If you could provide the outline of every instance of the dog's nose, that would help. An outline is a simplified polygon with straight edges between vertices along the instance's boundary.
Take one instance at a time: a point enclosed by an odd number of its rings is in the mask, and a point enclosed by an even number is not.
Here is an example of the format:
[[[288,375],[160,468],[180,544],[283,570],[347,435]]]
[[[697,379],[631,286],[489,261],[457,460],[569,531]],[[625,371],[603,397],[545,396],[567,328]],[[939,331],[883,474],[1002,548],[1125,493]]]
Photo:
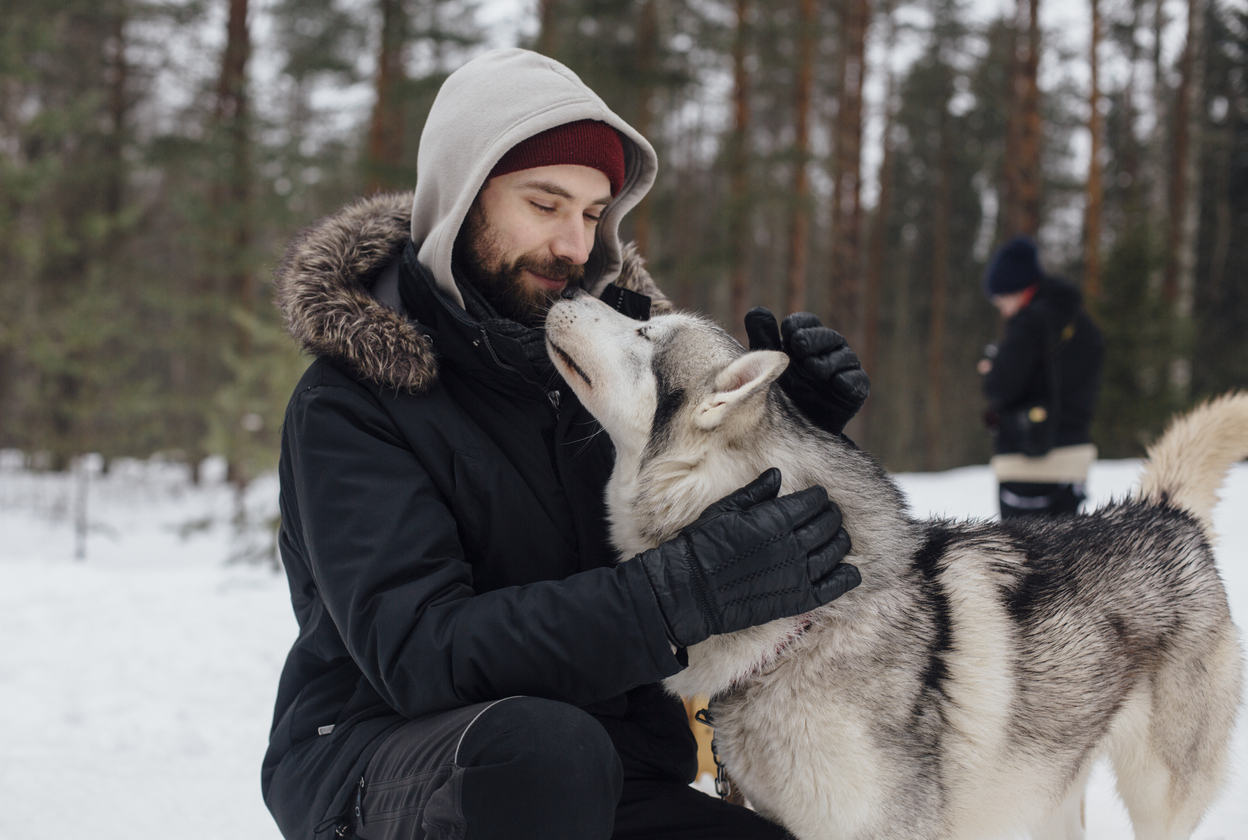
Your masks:
[[[564,299],[571,300],[583,295],[587,294],[583,289],[578,286],[572,286],[568,285],[560,293],[560,297]]]

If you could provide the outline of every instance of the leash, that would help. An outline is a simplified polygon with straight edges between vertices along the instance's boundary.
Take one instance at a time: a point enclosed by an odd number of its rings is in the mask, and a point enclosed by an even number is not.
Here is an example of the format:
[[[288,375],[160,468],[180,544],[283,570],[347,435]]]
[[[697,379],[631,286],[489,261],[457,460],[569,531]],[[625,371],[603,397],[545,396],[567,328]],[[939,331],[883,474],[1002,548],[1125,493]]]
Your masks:
[[[701,723],[712,729],[711,752],[716,769],[715,790],[721,799],[728,799],[732,792],[731,784],[726,772],[726,768],[719,756],[717,741],[717,737],[714,733],[715,727],[714,718],[708,707],[695,712],[695,719]]]

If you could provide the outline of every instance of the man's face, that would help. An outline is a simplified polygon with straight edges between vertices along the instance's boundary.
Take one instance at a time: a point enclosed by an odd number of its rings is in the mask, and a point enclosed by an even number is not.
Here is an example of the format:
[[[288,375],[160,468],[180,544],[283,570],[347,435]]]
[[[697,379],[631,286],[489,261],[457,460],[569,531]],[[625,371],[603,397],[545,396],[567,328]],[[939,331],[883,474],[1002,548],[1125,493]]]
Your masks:
[[[491,178],[471,208],[457,241],[457,257],[468,278],[504,317],[535,327],[542,326],[548,308],[566,286],[578,284],[593,246],[598,220],[611,201],[610,182],[605,174],[594,168],[568,164],[531,168]]]
[[[1029,300],[1028,289],[1019,292],[993,296],[991,300],[1003,318],[1008,320],[1020,311]]]

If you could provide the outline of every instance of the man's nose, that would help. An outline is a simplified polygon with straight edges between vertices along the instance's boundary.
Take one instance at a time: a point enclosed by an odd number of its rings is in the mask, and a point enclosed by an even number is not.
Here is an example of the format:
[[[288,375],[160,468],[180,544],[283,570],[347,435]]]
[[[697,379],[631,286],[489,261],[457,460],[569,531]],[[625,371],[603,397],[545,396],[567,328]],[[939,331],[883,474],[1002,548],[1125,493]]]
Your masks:
[[[582,265],[586,263],[593,245],[593,233],[592,229],[587,230],[586,226],[578,216],[561,224],[551,244],[551,253],[557,258],[575,265]]]

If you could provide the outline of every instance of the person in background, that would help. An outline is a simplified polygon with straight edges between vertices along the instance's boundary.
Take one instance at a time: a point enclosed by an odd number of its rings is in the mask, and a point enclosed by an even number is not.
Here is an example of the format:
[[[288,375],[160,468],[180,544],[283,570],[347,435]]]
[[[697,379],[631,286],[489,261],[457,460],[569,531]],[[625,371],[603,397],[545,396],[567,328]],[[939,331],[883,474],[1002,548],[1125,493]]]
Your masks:
[[[353,837],[359,840],[682,838],[780,840],[786,831],[757,814],[692,789],[697,749],[681,703],[660,682],[687,665],[686,649],[709,636],[812,610],[858,584],[840,514],[820,487],[780,497],[778,470],[769,470],[657,548],[619,564],[608,538],[604,491],[615,457],[610,440],[556,373],[545,349],[544,320],[552,300],[577,287],[640,321],[671,306],[618,236],[619,218],[640,201],[654,181],[658,161],[650,144],[562,64],[526,50],[499,50],[474,59],[446,78],[422,130],[415,192],[369,196],[296,236],[275,278],[276,297],[290,330],[315,358],[291,398],[282,429],[279,544],[299,629],[281,676],[261,782],[266,803],[286,838]],[[790,395],[811,420],[838,434],[866,399],[867,377],[840,337],[808,317],[783,322],[755,312],[750,336],[791,355]]]
[[[1004,318],[1004,337],[988,347],[977,367],[989,406],[985,419],[994,438],[995,454],[990,462],[999,484],[1000,515],[1004,519],[1023,515],[1076,513],[1083,502],[1088,471],[1097,454],[1089,431],[1097,399],[1104,356],[1104,336],[1083,307],[1081,292],[1064,280],[1043,273],[1033,240],[1019,235],[1003,245],[993,256],[982,280],[984,294]]]

